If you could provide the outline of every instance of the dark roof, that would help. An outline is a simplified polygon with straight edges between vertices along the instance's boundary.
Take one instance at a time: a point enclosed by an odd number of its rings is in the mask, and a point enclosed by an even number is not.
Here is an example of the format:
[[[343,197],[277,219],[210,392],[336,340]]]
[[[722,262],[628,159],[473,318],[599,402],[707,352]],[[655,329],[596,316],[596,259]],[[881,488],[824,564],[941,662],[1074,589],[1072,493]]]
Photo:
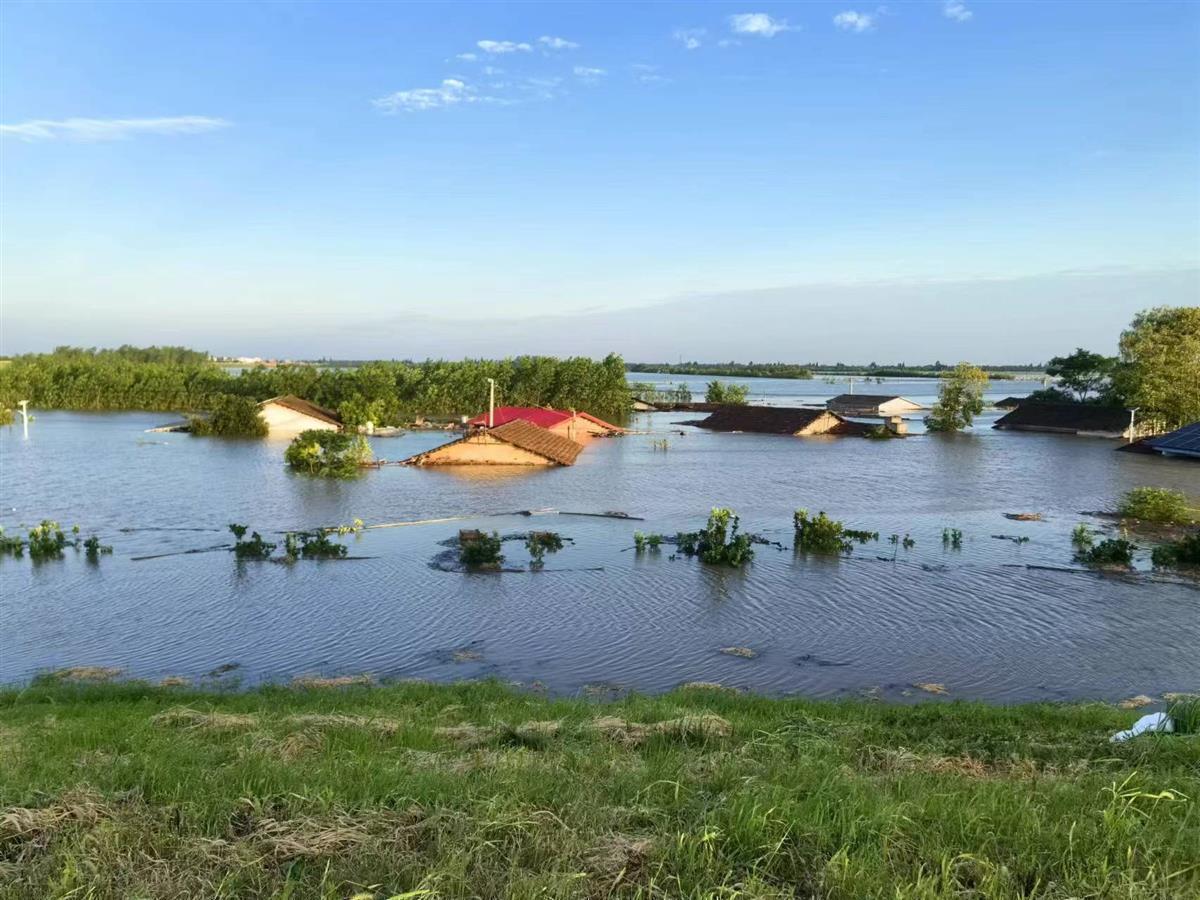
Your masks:
[[[1025,402],[995,422],[994,427],[1020,429],[1105,432],[1122,433],[1130,426],[1130,413],[1127,409],[1082,403]]]
[[[1015,408],[1023,402],[1029,402],[1026,398],[1022,398],[1010,396],[1003,399],[993,404],[996,408],[1007,409]]]
[[[521,419],[517,419],[491,429],[487,433],[521,449],[540,455],[562,465],[572,465],[584,447],[574,441]]]
[[[893,400],[904,400],[915,405],[920,405],[904,397],[897,395],[842,394],[828,400],[828,405],[839,405],[863,407],[878,406]]]
[[[1196,422],[1171,432],[1150,439],[1145,443],[1157,451],[1168,453],[1177,453],[1192,456],[1200,457],[1200,422]]]
[[[304,415],[338,425],[342,424],[340,416],[335,412],[293,395],[283,395],[262,401],[258,406],[262,407],[268,404],[275,404]]]
[[[836,414],[820,408],[796,408],[753,406],[724,406],[711,413],[707,418],[690,424],[717,431],[730,432],[734,431],[756,433],[793,435],[823,416],[832,415],[841,420]]]

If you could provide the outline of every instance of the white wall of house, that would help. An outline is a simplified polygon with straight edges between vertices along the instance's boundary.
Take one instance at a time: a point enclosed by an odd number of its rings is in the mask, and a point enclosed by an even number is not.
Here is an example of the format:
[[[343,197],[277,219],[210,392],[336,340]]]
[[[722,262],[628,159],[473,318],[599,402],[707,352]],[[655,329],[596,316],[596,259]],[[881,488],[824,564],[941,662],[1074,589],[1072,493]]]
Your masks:
[[[279,436],[294,435],[306,430],[338,430],[338,426],[321,419],[314,418],[278,404],[268,403],[260,407],[260,413],[267,423],[271,436]]]

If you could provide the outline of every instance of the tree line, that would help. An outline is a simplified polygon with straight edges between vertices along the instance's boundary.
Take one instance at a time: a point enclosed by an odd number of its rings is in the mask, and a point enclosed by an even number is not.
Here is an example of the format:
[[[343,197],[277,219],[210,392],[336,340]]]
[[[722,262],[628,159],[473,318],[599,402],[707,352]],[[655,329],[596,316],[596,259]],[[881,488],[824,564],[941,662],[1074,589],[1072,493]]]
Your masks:
[[[257,401],[289,393],[337,411],[349,426],[371,421],[378,425],[402,424],[419,416],[450,416],[479,413],[488,403],[488,378],[495,378],[497,404],[582,409],[602,417],[620,419],[628,413],[631,401],[622,358],[612,354],[602,360],[524,356],[501,360],[371,362],[353,369],[332,369],[309,365],[286,365],[273,368],[251,368],[236,375],[210,363],[206,354],[181,348],[122,348],[107,350],[61,347],[50,353],[17,356],[0,369],[0,407],[10,407],[25,398],[36,408],[105,411],[128,410],[208,412],[228,406],[225,398],[238,397]]]

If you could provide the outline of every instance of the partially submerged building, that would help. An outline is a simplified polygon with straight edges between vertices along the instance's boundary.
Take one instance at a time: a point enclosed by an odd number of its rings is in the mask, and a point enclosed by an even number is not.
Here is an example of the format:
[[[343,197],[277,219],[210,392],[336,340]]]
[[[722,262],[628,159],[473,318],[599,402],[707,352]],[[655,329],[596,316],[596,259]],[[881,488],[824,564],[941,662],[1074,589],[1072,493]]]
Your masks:
[[[572,465],[583,448],[580,444],[550,430],[522,419],[514,419],[496,427],[476,429],[455,441],[410,457],[405,463],[418,466],[435,465],[486,465],[525,466]]]
[[[293,395],[285,395],[262,401],[258,406],[260,414],[267,423],[270,436],[294,434],[307,430],[341,430],[342,424],[340,416],[335,412]]]
[[[1153,451],[1162,455],[1195,459],[1200,460],[1200,422],[1196,422],[1171,432],[1144,440],[1144,445]]]
[[[502,406],[492,411],[492,427],[499,427],[514,421],[522,420],[555,433],[570,440],[580,440],[588,437],[623,433],[624,429],[600,419],[586,412],[566,411],[540,407]],[[489,426],[489,415],[485,413],[468,420],[467,426],[484,429]]]
[[[993,427],[997,429],[1081,435],[1117,439],[1132,439],[1137,436],[1134,426],[1134,417],[1130,410],[1083,403],[1030,402],[1026,401],[996,421]]]
[[[828,401],[826,405],[828,410],[842,415],[851,416],[887,418],[919,411],[924,408],[919,404],[901,396],[891,395],[841,394]]]
[[[702,420],[686,423],[715,431],[799,436],[865,434],[871,426],[849,421],[839,414],[825,409],[801,407],[796,408],[756,406],[726,406],[718,409]]]

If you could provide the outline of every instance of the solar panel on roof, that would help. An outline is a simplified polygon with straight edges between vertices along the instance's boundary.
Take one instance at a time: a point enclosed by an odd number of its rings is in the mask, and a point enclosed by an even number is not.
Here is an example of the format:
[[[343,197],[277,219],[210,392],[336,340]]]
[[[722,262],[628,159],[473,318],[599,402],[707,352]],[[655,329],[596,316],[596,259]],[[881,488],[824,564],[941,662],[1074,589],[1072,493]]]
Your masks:
[[[1149,445],[1161,451],[1168,451],[1194,453],[1200,455],[1200,421],[1148,441]]]

